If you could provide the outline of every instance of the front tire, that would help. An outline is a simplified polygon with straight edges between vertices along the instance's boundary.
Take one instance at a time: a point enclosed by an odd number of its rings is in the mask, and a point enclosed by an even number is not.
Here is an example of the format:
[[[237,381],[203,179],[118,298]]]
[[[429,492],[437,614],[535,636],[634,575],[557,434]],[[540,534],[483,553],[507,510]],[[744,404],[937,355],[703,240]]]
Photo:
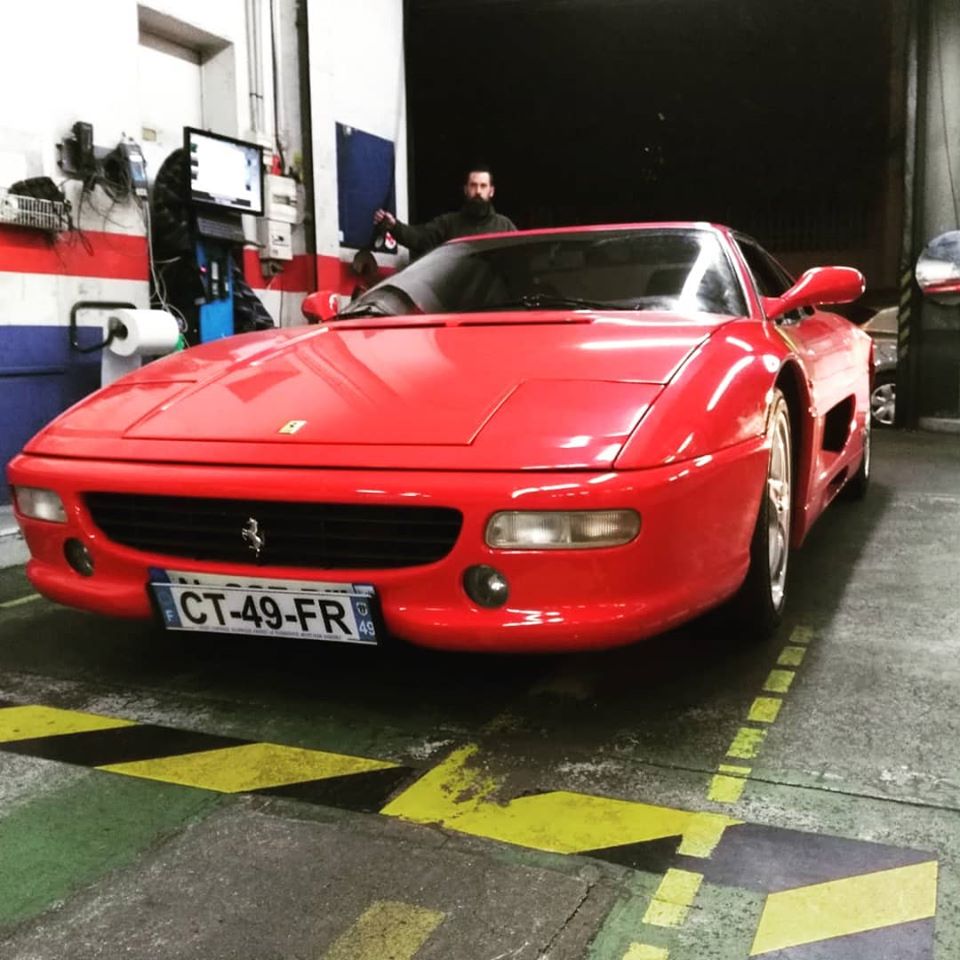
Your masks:
[[[845,500],[862,500],[866,495],[868,490],[871,472],[872,418],[868,415],[865,419],[865,425],[863,433],[863,455],[858,470],[844,486],[841,494]]]
[[[750,564],[746,579],[730,605],[740,633],[748,639],[760,641],[769,637],[781,622],[786,601],[787,573],[789,557],[793,483],[792,443],[789,407],[781,391],[776,388],[769,418],[768,435],[770,446],[767,474],[750,549]]]

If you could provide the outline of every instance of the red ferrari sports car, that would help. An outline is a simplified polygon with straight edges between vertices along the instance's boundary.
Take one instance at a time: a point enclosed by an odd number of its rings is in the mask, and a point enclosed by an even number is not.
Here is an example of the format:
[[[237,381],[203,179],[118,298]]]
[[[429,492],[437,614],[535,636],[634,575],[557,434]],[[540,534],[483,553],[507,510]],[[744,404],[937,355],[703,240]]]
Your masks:
[[[168,628],[378,644],[394,637],[437,648],[507,651],[582,650],[632,642],[728,602],[744,631],[764,635],[776,627],[785,604],[789,553],[841,489],[862,496],[870,467],[870,338],[845,319],[818,306],[854,300],[865,287],[861,274],[843,266],[811,269],[795,283],[752,239],[706,223],[666,223],[541,230],[467,238],[446,244],[369,290],[338,315],[315,325],[231,337],[166,357],[92,395],[44,428],[9,465],[17,516],[32,554],[27,573],[40,593],[65,604],[123,617],[159,617]],[[308,318],[330,300],[317,294],[304,305]]]

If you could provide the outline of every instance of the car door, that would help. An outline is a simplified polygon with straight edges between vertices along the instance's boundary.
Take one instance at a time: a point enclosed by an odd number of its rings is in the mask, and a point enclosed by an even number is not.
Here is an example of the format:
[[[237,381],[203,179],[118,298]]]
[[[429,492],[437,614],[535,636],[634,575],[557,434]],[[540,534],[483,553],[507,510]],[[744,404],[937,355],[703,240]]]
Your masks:
[[[853,328],[844,318],[824,310],[809,308],[802,308],[786,314],[777,321],[777,331],[792,347],[805,367],[816,416],[821,416],[850,393],[853,379]],[[769,254],[748,238],[737,236],[737,242],[760,294],[767,297],[780,297],[793,284],[793,280]]]

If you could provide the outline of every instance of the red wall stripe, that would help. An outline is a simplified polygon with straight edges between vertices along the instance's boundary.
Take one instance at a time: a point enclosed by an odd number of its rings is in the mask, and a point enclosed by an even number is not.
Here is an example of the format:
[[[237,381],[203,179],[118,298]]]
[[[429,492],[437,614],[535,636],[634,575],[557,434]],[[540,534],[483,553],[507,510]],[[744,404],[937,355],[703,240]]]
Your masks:
[[[89,250],[77,232],[68,232],[51,237],[42,232],[10,227],[0,227],[0,271],[20,273],[45,274],[145,281],[149,275],[147,243],[144,236],[84,230],[83,235],[89,245]]]
[[[317,255],[317,290],[329,289],[342,294],[350,294],[356,285],[357,277],[352,271],[350,263],[344,262],[336,257]]]
[[[245,278],[253,289],[292,292],[311,292],[318,289],[328,289],[347,294],[351,293],[357,280],[349,265],[332,255],[318,255],[315,260],[306,254],[297,255],[284,265],[282,272],[269,279],[263,276],[258,250],[245,247],[243,257]]]
[[[52,238],[41,232],[0,226],[0,272],[58,275],[146,281],[149,277],[148,251],[145,236],[84,230],[83,235],[89,245],[89,251],[76,232],[63,233]],[[243,250],[243,270],[248,283],[255,289],[291,292],[310,292],[317,289],[331,289],[343,294],[350,294],[357,283],[350,264],[330,255],[298,255],[286,264],[282,272],[269,279],[263,275],[257,249],[248,247]],[[381,278],[394,272],[396,268],[385,266],[380,269]]]
[[[270,279],[263,277],[258,251],[253,248],[245,248],[243,254],[244,275],[250,286],[256,290],[264,289],[289,292],[311,292],[318,289],[328,289],[344,294],[351,294],[358,280],[352,271],[350,263],[341,261],[337,256],[319,255],[315,258],[315,269],[311,269],[311,258],[308,254],[297,255],[286,264],[282,272]],[[383,278],[396,270],[391,267],[381,267],[380,273]]]
[[[243,251],[243,262],[244,276],[252,288],[291,292],[303,292],[315,289],[315,276],[312,266],[312,258],[305,254],[294,256],[293,260],[286,263],[280,273],[270,278],[263,275],[259,253],[255,248],[245,247]]]

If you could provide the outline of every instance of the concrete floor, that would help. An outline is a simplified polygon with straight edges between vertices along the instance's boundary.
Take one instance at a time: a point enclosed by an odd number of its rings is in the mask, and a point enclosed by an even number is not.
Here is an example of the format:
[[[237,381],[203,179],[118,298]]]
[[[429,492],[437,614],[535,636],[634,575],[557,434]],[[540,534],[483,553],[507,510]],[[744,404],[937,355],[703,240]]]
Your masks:
[[[87,735],[102,754],[65,751],[64,737],[14,741],[0,709],[0,952],[5,958],[260,958],[532,960],[741,960],[752,954],[780,960],[954,960],[960,950],[960,437],[890,431],[876,437],[873,487],[864,503],[833,505],[792,560],[788,616],[777,637],[763,646],[744,648],[711,618],[630,649],[561,658],[484,658],[401,651],[343,650],[161,632],[149,625],[111,621],[31,599],[21,567],[0,571],[0,699],[12,705],[68,710],[220,738],[230,738],[379,761],[391,768],[365,779],[367,793],[225,792],[223,781],[199,787],[99,770],[110,734]],[[802,921],[799,932],[775,914],[779,903]]]

